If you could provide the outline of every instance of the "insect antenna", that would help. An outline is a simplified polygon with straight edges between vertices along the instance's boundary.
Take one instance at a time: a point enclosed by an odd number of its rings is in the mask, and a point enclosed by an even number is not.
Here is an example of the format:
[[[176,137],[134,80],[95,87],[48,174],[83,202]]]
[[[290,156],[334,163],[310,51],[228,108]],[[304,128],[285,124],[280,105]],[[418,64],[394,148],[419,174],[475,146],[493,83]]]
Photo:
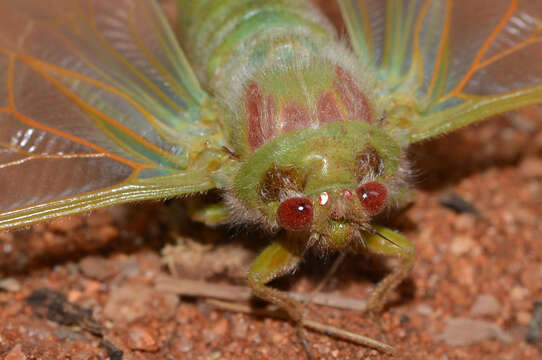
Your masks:
[[[358,223],[362,229],[376,235],[389,242],[395,246],[401,249],[403,249],[403,247],[384,235],[377,231],[372,227],[368,224],[364,223]]]

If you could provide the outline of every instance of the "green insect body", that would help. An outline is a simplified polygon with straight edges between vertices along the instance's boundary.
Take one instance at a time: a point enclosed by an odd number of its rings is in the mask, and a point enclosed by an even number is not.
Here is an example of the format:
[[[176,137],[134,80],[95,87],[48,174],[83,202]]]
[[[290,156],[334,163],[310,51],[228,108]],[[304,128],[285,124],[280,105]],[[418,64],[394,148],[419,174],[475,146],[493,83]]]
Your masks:
[[[335,29],[308,0],[178,0],[180,48],[158,5],[152,0],[0,0],[0,230],[121,203],[180,196],[219,189],[225,201],[192,211],[194,218],[209,224],[253,224],[268,232],[273,240],[249,269],[248,280],[255,294],[284,308],[293,319],[303,324],[303,306],[287,294],[267,286],[268,282],[295,269],[306,250],[368,252],[401,259],[401,264],[376,287],[368,302],[368,310],[380,311],[389,293],[407,276],[414,262],[414,245],[405,237],[376,223],[377,216],[393,206],[402,206],[409,197],[408,183],[409,165],[404,156],[407,146],[518,107],[542,103],[542,6],[532,0],[479,0],[475,7],[470,0],[337,0],[349,35],[349,43],[339,40]]]
[[[401,145],[409,142],[395,137],[402,132],[391,135],[384,129],[385,119],[371,87],[374,82],[366,70],[358,65],[352,52],[339,42],[335,30],[309,2],[246,1],[181,1],[181,37],[205,86],[222,99],[223,125],[227,138],[227,145],[238,158],[230,182],[223,185],[229,222],[256,224],[274,234],[283,227],[288,230],[270,248],[274,261],[268,262],[269,252],[264,252],[249,273],[249,280],[259,295],[274,302],[294,302],[282,294],[263,285],[271,279],[292,270],[303,253],[311,247],[324,252],[335,250],[371,251],[402,256],[409,260],[393,276],[393,284],[383,283],[388,288],[393,287],[406,272],[413,256],[413,246],[404,239],[381,242],[376,240],[377,232],[369,224],[373,215],[380,213],[386,206],[397,203],[405,189],[407,170]],[[376,205],[367,202],[359,195],[363,185],[381,186],[383,192]],[[370,302],[371,310],[379,309],[388,289],[380,288]],[[308,206],[306,224],[302,224],[295,207]],[[296,320],[300,319],[299,306],[285,306]],[[273,252],[277,246],[286,251]],[[289,206],[295,209],[278,210]]]

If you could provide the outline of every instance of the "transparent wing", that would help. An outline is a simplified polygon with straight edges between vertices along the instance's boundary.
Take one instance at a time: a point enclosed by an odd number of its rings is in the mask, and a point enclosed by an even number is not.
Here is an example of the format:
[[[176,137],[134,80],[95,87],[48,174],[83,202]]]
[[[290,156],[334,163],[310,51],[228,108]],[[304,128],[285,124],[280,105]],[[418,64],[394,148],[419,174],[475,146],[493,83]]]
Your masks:
[[[542,1],[520,0],[339,0],[340,5],[354,49],[361,60],[376,76],[380,83],[379,94],[390,115],[390,126],[402,126],[410,132],[412,142],[432,137],[493,115],[524,106],[542,102]]]
[[[209,165],[217,167],[218,155],[212,157],[213,149],[220,149],[222,139],[211,115],[211,102],[200,86],[156,3],[152,0],[0,0],[0,228],[18,226],[37,221],[123,202],[172,196],[211,188],[215,185],[209,178]]]

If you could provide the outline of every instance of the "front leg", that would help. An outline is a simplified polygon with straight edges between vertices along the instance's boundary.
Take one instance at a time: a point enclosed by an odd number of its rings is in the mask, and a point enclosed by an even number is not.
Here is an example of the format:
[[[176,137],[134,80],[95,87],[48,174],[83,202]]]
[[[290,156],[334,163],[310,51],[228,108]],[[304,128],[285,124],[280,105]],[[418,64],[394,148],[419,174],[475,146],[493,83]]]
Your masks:
[[[390,352],[394,350],[388,345],[358,334],[351,333],[347,331],[304,319],[304,305],[299,301],[288,295],[288,293],[274,289],[266,285],[270,281],[293,270],[298,264],[305,249],[305,243],[296,239],[294,234],[290,234],[290,236],[279,239],[267,247],[258,257],[248,271],[247,280],[255,295],[280,307],[287,312],[291,319],[297,323],[298,334],[310,360],[312,357],[312,352],[308,343],[306,340],[304,326],[308,327],[331,336],[334,336],[366,346],[377,349],[383,352]],[[300,236],[306,235],[301,233],[295,235]]]
[[[368,301],[367,310],[372,313],[378,313],[382,310],[389,295],[409,274],[415,262],[415,246],[405,237],[385,227],[379,226],[373,226],[375,232],[365,239],[367,250],[380,255],[400,258],[402,264],[380,282],[371,294]]]
[[[281,238],[270,245],[259,255],[252,265],[248,272],[247,280],[255,295],[265,300],[277,305],[287,312],[291,319],[298,323],[302,321],[303,313],[303,304],[290,296],[285,292],[270,287],[266,285],[270,281],[291,271],[297,266],[301,257],[303,250],[291,239]]]
[[[192,221],[199,222],[211,227],[226,224],[229,218],[229,212],[227,207],[224,202],[207,202],[205,197],[193,197],[185,200],[186,207],[189,216]]]

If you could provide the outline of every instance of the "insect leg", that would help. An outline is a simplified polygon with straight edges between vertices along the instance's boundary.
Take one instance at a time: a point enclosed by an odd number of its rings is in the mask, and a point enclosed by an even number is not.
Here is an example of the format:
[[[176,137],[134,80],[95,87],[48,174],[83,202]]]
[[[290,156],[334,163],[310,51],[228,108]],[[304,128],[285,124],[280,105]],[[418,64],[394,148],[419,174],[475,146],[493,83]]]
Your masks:
[[[415,262],[415,246],[405,237],[387,228],[379,226],[373,226],[374,232],[365,240],[368,251],[381,255],[400,258],[402,260],[400,265],[390,274],[381,281],[370,295],[367,306],[367,310],[373,313],[377,313],[381,311],[389,294],[408,276]]]
[[[291,318],[296,322],[301,322],[303,315],[303,304],[290,296],[285,292],[270,287],[266,285],[270,281],[293,270],[297,265],[303,252],[302,249],[297,249],[295,244],[289,241],[282,240],[277,240],[266,248],[257,258],[252,265],[248,272],[247,280],[255,295],[261,298],[279,306],[286,311]]]
[[[303,319],[305,311],[304,304],[290,296],[285,292],[264,285],[272,280],[293,270],[297,265],[303,253],[303,249],[298,244],[295,238],[282,238],[269,245],[258,257],[252,265],[248,272],[247,280],[255,295],[280,307],[287,312],[290,317],[297,325],[298,335],[307,353],[308,359],[313,359],[311,348],[307,341],[304,326]]]
[[[228,209],[223,202],[206,202],[204,198],[194,197],[186,200],[186,206],[190,219],[194,221],[199,222],[211,227],[224,224],[228,221],[229,217]]]

